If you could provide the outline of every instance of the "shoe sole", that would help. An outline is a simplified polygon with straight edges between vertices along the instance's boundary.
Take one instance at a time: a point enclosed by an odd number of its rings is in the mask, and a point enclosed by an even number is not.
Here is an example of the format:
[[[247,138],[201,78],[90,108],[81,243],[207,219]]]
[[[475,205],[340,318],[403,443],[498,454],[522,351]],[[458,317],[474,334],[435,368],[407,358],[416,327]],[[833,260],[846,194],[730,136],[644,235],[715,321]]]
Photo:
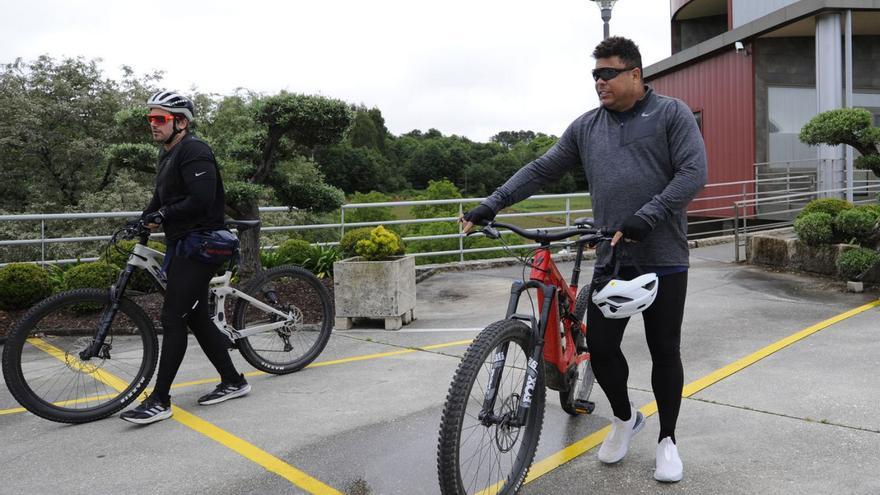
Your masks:
[[[171,409],[157,414],[149,418],[142,419],[120,416],[120,418],[131,423],[142,425],[149,424],[170,418],[173,414]]]
[[[683,478],[683,474],[678,476],[677,478],[666,479],[662,479],[656,475],[656,473],[655,472],[654,478],[656,481],[664,483],[676,483],[682,480]]]
[[[249,393],[251,389],[249,384],[243,388],[239,390],[215,399],[204,401],[198,401],[199,405],[212,405],[216,404],[232,399],[241,397]]]
[[[639,411],[637,413],[637,421],[634,427],[628,443],[626,449],[620,457],[615,460],[611,461],[607,461],[600,459],[599,460],[605,464],[614,464],[621,461],[625,457],[628,452],[629,442],[632,442],[632,437],[643,429],[645,422],[644,414]]]

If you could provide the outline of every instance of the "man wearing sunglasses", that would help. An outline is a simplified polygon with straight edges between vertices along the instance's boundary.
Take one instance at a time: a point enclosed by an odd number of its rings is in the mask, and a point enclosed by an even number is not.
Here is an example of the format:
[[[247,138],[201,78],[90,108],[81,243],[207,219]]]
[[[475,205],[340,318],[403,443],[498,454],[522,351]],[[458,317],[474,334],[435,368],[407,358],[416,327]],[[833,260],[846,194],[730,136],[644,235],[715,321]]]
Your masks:
[[[683,371],[680,356],[680,336],[686,295],[688,260],[686,207],[705,184],[707,163],[703,140],[691,110],[681,101],[654,93],[643,81],[641,57],[637,46],[629,39],[614,36],[601,42],[592,53],[596,61],[592,75],[601,105],[577,118],[548,152],[522,168],[480,205],[463,215],[464,230],[493,218],[499,210],[526,198],[570,170],[577,168],[586,174],[597,226],[618,229],[611,242],[599,245],[593,281],[611,271],[611,249],[622,251],[619,276],[629,280],[645,272],[655,272],[660,277],[655,302],[643,312],[647,342],[652,358],[652,386],[658,406],[660,424],[654,476],[658,481],[675,482],[683,478],[683,469],[674,433],[681,402]],[[611,430],[597,453],[602,463],[616,463],[625,457],[632,436],[644,426],[644,417],[629,401],[627,386],[628,366],[620,345],[628,319],[608,319],[591,300],[587,314],[587,342],[595,375],[610,403],[614,414]]]
[[[210,405],[247,394],[251,387],[236,369],[230,357],[226,338],[214,326],[208,308],[209,282],[219,268],[219,264],[210,264],[190,259],[176,253],[178,244],[190,232],[221,229],[225,226],[225,192],[213,152],[207,144],[190,133],[194,109],[192,101],[174,91],[159,91],[147,100],[149,111],[147,118],[154,141],[162,146],[159,156],[154,196],[142,215],[143,222],[153,231],[162,225],[166,238],[166,253],[163,268],[166,274],[166,288],[161,318],[163,332],[162,347],[154,391],[141,405],[120,415],[123,420],[138,424],[149,424],[172,416],[169,391],[187,348],[187,326],[191,329],[201,347],[220,375],[221,382],[214,391],[198,399],[200,405]]]

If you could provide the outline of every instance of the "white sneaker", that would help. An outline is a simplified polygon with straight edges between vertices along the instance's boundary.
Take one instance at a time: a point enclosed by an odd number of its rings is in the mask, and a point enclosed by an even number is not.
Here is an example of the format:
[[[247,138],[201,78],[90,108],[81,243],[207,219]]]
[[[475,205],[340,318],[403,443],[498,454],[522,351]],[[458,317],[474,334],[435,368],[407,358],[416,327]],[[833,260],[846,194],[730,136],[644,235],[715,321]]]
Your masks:
[[[631,405],[631,416],[629,420],[625,421],[621,420],[616,417],[612,419],[611,431],[606,437],[601,446],[598,452],[598,457],[601,462],[608,464],[612,464],[620,461],[626,455],[632,436],[643,428],[645,422],[643,414]]]
[[[679,455],[677,447],[670,437],[665,437],[658,445],[656,451],[656,467],[654,475],[655,480],[663,482],[671,483],[680,481],[683,476],[683,465]]]

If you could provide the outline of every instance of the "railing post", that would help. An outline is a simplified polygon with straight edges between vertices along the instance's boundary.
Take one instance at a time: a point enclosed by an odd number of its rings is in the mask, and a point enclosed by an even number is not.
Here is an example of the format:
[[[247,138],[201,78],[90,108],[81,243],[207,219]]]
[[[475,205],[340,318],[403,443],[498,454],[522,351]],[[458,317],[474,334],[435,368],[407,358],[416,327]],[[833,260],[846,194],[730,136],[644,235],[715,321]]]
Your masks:
[[[566,227],[570,227],[571,225],[571,198],[567,196],[566,201]]]
[[[41,220],[41,264],[45,266],[45,229],[45,220]]]
[[[340,242],[343,236],[344,238],[345,230],[345,205],[343,204],[340,208],[341,213],[340,220]]]
[[[464,240],[463,224],[460,222],[458,222],[459,241],[460,261],[462,264],[464,261],[464,255],[463,238]],[[459,202],[458,207],[459,205],[459,218],[461,218],[463,214],[463,203]]]
[[[736,202],[734,202],[734,232],[735,260],[737,263],[740,262],[739,247],[739,204]]]

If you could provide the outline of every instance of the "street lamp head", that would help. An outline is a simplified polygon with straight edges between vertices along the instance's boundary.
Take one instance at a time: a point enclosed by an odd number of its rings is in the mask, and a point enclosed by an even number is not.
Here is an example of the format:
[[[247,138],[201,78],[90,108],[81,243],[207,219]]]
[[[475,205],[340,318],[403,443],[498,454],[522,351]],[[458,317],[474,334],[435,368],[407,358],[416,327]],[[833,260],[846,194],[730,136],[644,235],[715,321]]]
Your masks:
[[[605,10],[611,10],[616,2],[618,1],[616,0],[589,0],[593,2],[594,2],[598,5],[600,9]]]

